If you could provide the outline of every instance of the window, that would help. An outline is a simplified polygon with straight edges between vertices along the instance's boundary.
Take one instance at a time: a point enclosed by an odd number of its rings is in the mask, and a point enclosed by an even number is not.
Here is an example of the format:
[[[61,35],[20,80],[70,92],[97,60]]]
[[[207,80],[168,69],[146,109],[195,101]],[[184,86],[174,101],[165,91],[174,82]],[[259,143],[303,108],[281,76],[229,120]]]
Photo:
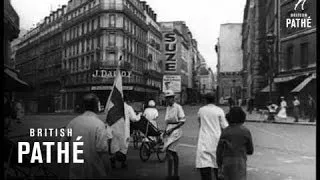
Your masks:
[[[287,50],[287,65],[286,63],[287,67],[287,70],[290,70],[292,68],[293,58],[293,46],[292,45],[288,47]]]
[[[87,31],[90,32],[91,31],[91,27],[90,22],[91,21],[87,22]]]
[[[116,23],[115,18],[115,14],[112,14],[108,17],[110,17],[110,27],[115,27],[115,21]]]
[[[302,43],[300,46],[300,50],[301,52],[300,57],[301,55],[300,60],[301,60],[300,63],[300,67],[303,68],[307,67],[308,65],[308,43]]]
[[[85,27],[83,22],[82,25],[82,32],[85,33]]]
[[[110,33],[109,36],[109,46],[115,46],[116,37],[115,33]]]
[[[92,29],[93,30],[95,30],[95,20],[93,19],[91,23]]]

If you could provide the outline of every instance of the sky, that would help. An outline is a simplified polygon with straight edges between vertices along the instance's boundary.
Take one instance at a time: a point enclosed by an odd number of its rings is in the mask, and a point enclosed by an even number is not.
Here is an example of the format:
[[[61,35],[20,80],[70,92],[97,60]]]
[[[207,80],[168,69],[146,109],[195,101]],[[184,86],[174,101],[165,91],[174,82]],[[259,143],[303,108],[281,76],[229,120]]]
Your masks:
[[[193,36],[198,42],[198,49],[205,59],[209,67],[211,67],[214,72],[216,72],[217,56],[214,48],[219,36],[220,28],[220,24],[229,23],[242,23],[243,19],[243,13],[246,0],[171,0],[145,0],[157,14],[158,22],[165,21],[185,21]],[[66,5],[69,0],[10,0],[20,18],[20,28],[28,30],[50,13],[50,9],[55,10],[61,5]]]

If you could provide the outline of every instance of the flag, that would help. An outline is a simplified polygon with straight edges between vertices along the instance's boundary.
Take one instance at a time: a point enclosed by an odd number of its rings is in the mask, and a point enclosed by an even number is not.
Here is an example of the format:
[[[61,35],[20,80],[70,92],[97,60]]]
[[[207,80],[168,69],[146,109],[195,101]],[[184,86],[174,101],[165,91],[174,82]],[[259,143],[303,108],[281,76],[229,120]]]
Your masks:
[[[119,69],[118,68],[117,73],[116,78],[115,78],[113,87],[105,107],[105,111],[107,115],[106,117],[106,121],[109,126],[111,126],[121,119],[125,120],[124,119],[124,104],[123,100],[122,83],[122,79],[121,74]]]

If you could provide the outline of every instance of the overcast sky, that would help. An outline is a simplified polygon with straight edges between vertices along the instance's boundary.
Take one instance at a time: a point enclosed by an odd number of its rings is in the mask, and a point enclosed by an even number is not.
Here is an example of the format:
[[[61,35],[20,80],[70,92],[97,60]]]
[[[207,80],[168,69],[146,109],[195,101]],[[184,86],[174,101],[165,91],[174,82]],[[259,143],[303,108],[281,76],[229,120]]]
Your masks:
[[[185,21],[192,33],[194,38],[198,41],[198,47],[200,52],[204,57],[208,65],[216,72],[217,57],[214,49],[218,36],[219,36],[220,24],[229,23],[242,23],[243,16],[243,12],[246,0],[171,0],[145,0],[158,15],[158,21]],[[67,4],[68,0],[12,0],[11,2],[20,17],[20,27],[28,30],[46,16],[49,15],[51,9],[53,10],[57,9],[59,5]]]

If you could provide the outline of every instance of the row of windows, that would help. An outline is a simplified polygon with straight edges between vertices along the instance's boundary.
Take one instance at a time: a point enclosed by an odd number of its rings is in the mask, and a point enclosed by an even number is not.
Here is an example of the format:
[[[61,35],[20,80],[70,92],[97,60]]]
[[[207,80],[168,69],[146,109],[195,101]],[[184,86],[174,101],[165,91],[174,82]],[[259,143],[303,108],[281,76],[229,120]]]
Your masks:
[[[133,11],[133,15],[134,14],[139,18],[144,21],[145,19],[144,15],[141,14],[143,13],[141,13],[132,5],[127,1],[129,0],[124,0],[124,3],[125,7],[126,7],[131,10],[132,13]],[[140,6],[141,10],[142,8],[142,7],[140,3],[135,5]]]
[[[89,70],[92,62],[96,61],[96,60],[93,54],[85,56],[83,56],[78,58],[70,59],[66,61],[64,61],[63,66],[63,68],[67,69],[71,71],[71,73],[81,72],[82,71]]]
[[[309,67],[307,66],[313,62],[308,62],[310,61],[309,52],[309,43],[301,43],[300,46],[300,57],[295,57],[294,54],[297,50],[294,50],[294,46],[293,45],[289,45],[286,50],[286,57],[285,62],[282,62],[282,66],[281,69],[282,71],[286,70],[290,70],[293,68],[297,67],[304,68]],[[295,59],[301,60],[299,62],[295,63],[294,62]]]
[[[66,41],[72,40],[90,32],[95,30],[100,26],[99,17],[98,18],[92,19],[86,22],[80,24],[70,29],[65,31],[63,34],[63,40]]]
[[[99,0],[93,0],[93,1],[89,3],[75,11],[69,14],[66,18],[66,20],[70,20],[88,11],[92,8],[98,5],[99,4]]]
[[[86,52],[93,50],[94,50],[98,47],[100,47],[100,45],[99,38],[95,37],[90,37],[92,38],[83,39],[80,41],[76,43],[74,43],[65,48],[63,53],[63,57],[67,58],[72,56],[79,55]]]
[[[125,48],[130,52],[134,53],[139,56],[145,58],[147,52],[143,45],[130,37],[115,33],[110,33],[108,34],[103,36],[85,39],[83,39],[80,41],[72,44],[64,49],[64,53],[63,57],[67,58],[72,56],[79,55],[86,52],[97,49],[99,47],[111,47]]]

